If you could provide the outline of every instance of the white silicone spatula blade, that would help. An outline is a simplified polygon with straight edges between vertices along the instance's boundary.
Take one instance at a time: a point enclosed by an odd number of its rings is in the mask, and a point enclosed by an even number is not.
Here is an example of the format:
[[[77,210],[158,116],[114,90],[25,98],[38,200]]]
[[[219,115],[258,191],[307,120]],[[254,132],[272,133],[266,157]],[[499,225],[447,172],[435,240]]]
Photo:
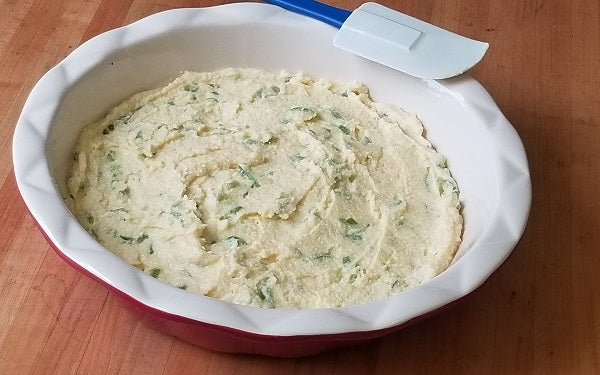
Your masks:
[[[334,39],[334,45],[355,54],[420,78],[433,79],[441,79],[459,75],[468,70],[481,60],[488,48],[489,44],[464,37],[375,3],[365,3],[353,12],[351,12],[311,0],[265,0],[289,10],[303,14],[340,28]]]
[[[426,78],[441,79],[459,75],[471,68],[482,59],[488,47],[488,43],[472,40],[375,3],[365,3],[353,12],[343,24],[334,39],[334,45],[355,54],[391,67],[417,77]]]

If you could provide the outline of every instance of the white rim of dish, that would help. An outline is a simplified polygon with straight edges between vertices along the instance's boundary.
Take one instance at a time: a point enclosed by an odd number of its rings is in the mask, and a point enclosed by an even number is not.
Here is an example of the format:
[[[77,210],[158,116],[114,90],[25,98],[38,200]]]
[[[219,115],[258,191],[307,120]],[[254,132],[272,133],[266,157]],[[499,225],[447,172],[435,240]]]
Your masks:
[[[498,193],[498,207],[505,205],[509,210],[497,210],[486,230],[471,247],[469,251],[446,271],[428,282],[385,299],[361,305],[342,308],[306,310],[270,310],[238,305],[185,292],[161,282],[133,268],[94,241],[81,227],[69,212],[59,194],[46,160],[45,147],[51,124],[62,98],[53,94],[58,88],[61,92],[114,51],[114,47],[123,48],[123,41],[133,42],[148,39],[170,29],[180,28],[186,24],[198,24],[214,18],[246,21],[281,15],[303,18],[271,5],[251,3],[239,3],[206,8],[170,10],[155,14],[128,25],[97,36],[84,43],[42,77],[35,86],[25,104],[15,130],[13,141],[13,161],[17,185],[30,212],[58,251],[91,274],[142,304],[156,310],[202,322],[262,335],[290,336],[332,334],[380,330],[396,326],[440,308],[470,293],[483,283],[508,256],[522,235],[526,224],[531,202],[531,186],[527,160],[522,143],[513,127],[505,118],[485,89],[473,79],[465,75],[445,81],[429,81],[429,85],[438,85],[460,96],[464,105],[472,109],[490,129],[495,143],[494,164],[499,172],[501,188]],[[474,262],[482,271],[475,274],[463,270]]]

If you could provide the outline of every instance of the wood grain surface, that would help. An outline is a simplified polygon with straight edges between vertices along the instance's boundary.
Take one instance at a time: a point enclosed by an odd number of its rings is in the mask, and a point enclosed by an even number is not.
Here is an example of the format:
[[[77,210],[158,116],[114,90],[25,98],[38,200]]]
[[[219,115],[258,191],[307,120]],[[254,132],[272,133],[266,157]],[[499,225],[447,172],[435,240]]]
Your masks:
[[[600,4],[598,0],[426,0],[380,1],[388,6],[464,35],[491,43],[485,59],[470,72],[485,86],[522,137],[529,157],[533,186],[533,204],[528,226],[513,254],[491,278],[460,305],[416,325],[376,341],[307,358],[282,360],[248,355],[228,355],[203,350],[153,330],[137,321],[108,290],[75,271],[52,251],[28,214],[16,188],[12,169],[11,142],[15,123],[28,93],[39,77],[84,41],[100,33],[168,8],[212,6],[223,1],[159,0],[19,0],[0,0],[0,374],[328,374],[600,374],[600,365],[600,179]],[[359,5],[359,1],[329,0],[330,4],[352,9]]]

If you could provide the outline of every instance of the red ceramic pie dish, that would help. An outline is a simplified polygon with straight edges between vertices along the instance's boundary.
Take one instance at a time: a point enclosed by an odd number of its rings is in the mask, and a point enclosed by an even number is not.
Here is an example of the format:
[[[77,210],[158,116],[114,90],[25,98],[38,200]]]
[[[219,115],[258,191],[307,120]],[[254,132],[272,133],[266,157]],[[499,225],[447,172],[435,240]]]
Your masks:
[[[156,328],[206,348],[221,351],[292,357],[317,353],[328,349],[373,339],[402,328],[456,302],[482,284],[508,256],[522,235],[528,216],[531,199],[530,177],[525,152],[518,136],[484,88],[468,75],[444,81],[420,80],[336,49],[332,44],[335,28],[266,4],[241,3],[208,8],[171,10],[153,15],[130,25],[104,33],[84,43],[40,79],[27,99],[15,130],[13,141],[13,161],[18,188],[29,210],[53,248],[67,262],[120,296],[140,318]],[[395,104],[417,114],[425,124],[429,141],[445,156],[459,186],[464,220],[463,241],[450,267],[432,280],[384,299],[360,305],[341,308],[296,310],[253,308],[193,294],[156,280],[126,263],[96,242],[78,223],[65,204],[67,175],[71,167],[74,147],[82,126],[100,118],[109,109],[136,92],[161,86],[185,70],[209,71],[230,66],[306,72],[315,77],[324,77],[341,82],[362,81],[369,87],[374,100]]]

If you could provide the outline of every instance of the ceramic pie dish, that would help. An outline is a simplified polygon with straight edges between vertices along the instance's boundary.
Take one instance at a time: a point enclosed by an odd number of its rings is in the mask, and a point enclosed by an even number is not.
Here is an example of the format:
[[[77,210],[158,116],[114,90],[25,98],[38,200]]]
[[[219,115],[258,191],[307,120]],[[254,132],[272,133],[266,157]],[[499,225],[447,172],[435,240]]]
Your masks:
[[[288,357],[312,354],[331,348],[372,339],[397,330],[459,300],[482,284],[508,256],[520,238],[526,225],[531,199],[531,186],[526,156],[521,140],[484,88],[468,75],[442,81],[417,79],[337,49],[331,44],[336,29],[314,20],[265,4],[241,3],[207,8],[170,10],[150,16],[130,25],[104,33],[84,43],[40,79],[26,101],[13,137],[13,163],[19,190],[30,212],[57,253],[75,268],[106,286],[152,326],[203,347],[219,351],[252,353]],[[101,246],[79,225],[64,203],[67,174],[71,166],[74,146],[81,128],[101,116],[109,109],[136,92],[161,86],[184,70],[209,71],[230,66],[306,72],[313,76],[339,81],[361,81],[369,87],[374,100],[397,105],[418,115],[426,127],[427,137],[438,150],[447,157],[449,166],[460,187],[465,224],[462,243],[450,267],[432,280],[383,300],[342,308],[302,310],[263,309],[243,306],[189,293],[161,282],[136,269]]]

